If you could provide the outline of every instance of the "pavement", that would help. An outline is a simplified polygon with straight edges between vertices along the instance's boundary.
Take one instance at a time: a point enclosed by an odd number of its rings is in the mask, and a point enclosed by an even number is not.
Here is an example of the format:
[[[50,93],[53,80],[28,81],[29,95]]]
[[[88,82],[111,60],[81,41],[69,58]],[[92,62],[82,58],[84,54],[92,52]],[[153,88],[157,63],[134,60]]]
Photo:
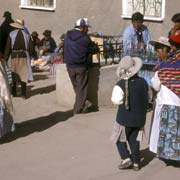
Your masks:
[[[115,145],[110,140],[114,120],[116,115],[117,107],[112,108],[106,107],[100,107],[99,112],[94,112],[72,116],[72,110],[59,106],[56,101],[55,82],[55,77],[46,72],[41,73],[34,73],[35,81],[29,84],[28,89],[30,97],[25,100],[20,97],[13,98],[14,108],[15,113],[14,117],[16,125],[16,131],[2,143],[0,145],[0,180],[122,180],[155,180],[159,179],[168,180],[179,180],[180,176],[180,166],[172,165],[168,166],[162,161],[155,157],[148,149],[148,139],[151,120],[152,112],[147,113],[147,121],[145,129],[146,135],[141,145],[142,167],[140,171],[136,172],[131,169],[125,170],[119,170],[117,167],[120,162],[120,158]]]

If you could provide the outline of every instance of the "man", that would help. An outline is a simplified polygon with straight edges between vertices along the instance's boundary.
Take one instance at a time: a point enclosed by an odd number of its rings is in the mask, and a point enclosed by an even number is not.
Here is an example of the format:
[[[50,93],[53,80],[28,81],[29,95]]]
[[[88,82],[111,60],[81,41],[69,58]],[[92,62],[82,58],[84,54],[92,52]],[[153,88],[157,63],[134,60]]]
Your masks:
[[[128,26],[125,30],[123,34],[123,47],[125,55],[140,55],[147,51],[151,50],[152,46],[148,44],[149,42],[152,38],[150,33],[145,25],[143,25],[144,17],[140,12],[137,12],[133,14],[131,19],[132,23],[132,24]]]
[[[91,55],[94,53],[98,52],[98,48],[96,44],[92,42],[88,34],[87,34],[89,26],[89,22],[87,18],[82,18],[76,21],[74,29],[71,30],[67,32],[65,37],[64,44],[64,57],[67,68],[68,73],[72,83],[76,96],[73,113],[76,114],[80,113],[87,112],[88,107],[89,107],[93,104],[86,99],[88,99],[87,95],[88,81],[88,72],[89,60],[91,60]]]
[[[4,55],[5,48],[6,44],[9,34],[14,28],[10,26],[10,23],[13,23],[14,21],[11,16],[11,13],[9,11],[5,11],[3,16],[5,19],[1,25],[0,28],[0,53],[2,58]]]
[[[30,56],[32,56],[34,48],[33,49],[33,44],[29,34],[27,34],[24,30],[23,22],[20,21],[20,19],[17,19],[16,22],[9,24],[16,29],[9,34],[6,47],[5,52],[4,58],[6,62],[7,60],[10,68],[11,68],[13,81],[12,92],[13,96],[17,96],[16,87],[18,82],[22,83],[21,84],[22,96],[23,98],[27,98],[26,89],[26,85],[28,81],[32,81],[33,80],[32,71],[30,63]]]
[[[55,49],[57,46],[55,41],[51,36],[51,31],[49,30],[45,30],[43,33],[44,37],[41,39],[40,44],[40,55],[47,55],[49,53],[53,53]]]

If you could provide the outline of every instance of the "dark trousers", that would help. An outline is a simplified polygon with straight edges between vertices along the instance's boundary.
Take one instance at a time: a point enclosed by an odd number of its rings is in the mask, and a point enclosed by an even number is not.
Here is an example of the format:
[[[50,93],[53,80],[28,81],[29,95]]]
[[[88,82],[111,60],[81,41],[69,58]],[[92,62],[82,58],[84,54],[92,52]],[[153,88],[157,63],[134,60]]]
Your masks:
[[[22,96],[26,96],[26,91],[27,87],[26,89],[26,83],[21,81],[20,84],[21,82],[21,94]],[[17,96],[17,82],[16,81],[12,83],[12,92],[13,96]]]
[[[81,113],[83,109],[85,102],[87,98],[88,82],[88,72],[86,67],[78,67],[74,68],[67,68],[68,73],[72,83],[75,93],[76,97],[75,99],[74,110],[74,114]]]
[[[141,128],[133,127],[125,127],[126,137],[130,148],[131,154],[131,156],[128,149],[127,144],[126,142],[122,142],[118,141],[117,143],[117,147],[120,155],[122,159],[130,158],[130,156],[134,164],[135,163],[139,163],[140,161],[140,146],[139,141],[136,140],[138,133],[140,129]]]

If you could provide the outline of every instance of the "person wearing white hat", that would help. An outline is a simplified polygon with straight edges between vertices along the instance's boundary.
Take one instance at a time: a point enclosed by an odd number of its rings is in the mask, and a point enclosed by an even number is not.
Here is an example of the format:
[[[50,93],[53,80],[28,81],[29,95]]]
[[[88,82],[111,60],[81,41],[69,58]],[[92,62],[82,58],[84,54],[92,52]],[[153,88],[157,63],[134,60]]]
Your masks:
[[[159,65],[160,65],[168,59],[169,53],[171,49],[170,47],[169,38],[161,36],[161,37],[158,38],[160,39],[150,41],[149,43],[153,46],[157,56],[158,56],[158,59],[156,64],[153,70],[154,70],[155,72]]]
[[[89,22],[87,18],[81,18],[76,21],[75,26],[73,29],[67,32],[64,41],[64,60],[66,64],[68,73],[70,78],[76,95],[75,102],[73,110],[73,113],[76,114],[87,112],[88,112],[88,110],[92,105],[92,104],[88,99],[88,93],[87,95],[88,89],[88,69],[92,63],[92,55],[93,53],[97,53],[99,50],[97,45],[92,41],[87,33],[88,33],[88,29],[90,26]]]
[[[153,89],[157,92],[156,102],[156,106],[153,115],[153,120],[150,137],[149,149],[159,158],[169,165],[170,164],[174,165],[180,162],[180,145],[179,141],[180,137],[180,29],[177,29],[169,38],[169,42],[172,50],[170,55],[165,62],[160,63],[154,75],[151,80],[151,85]]]
[[[121,169],[126,169],[132,167],[136,171],[140,169],[140,145],[139,141],[141,140],[140,135],[145,124],[146,118],[147,107],[148,99],[148,85],[144,78],[138,76],[138,73],[142,66],[142,61],[140,58],[136,57],[125,56],[121,60],[117,69],[116,74],[120,79],[114,87],[113,90],[111,99],[114,104],[118,105],[118,109],[115,124],[112,135],[112,139],[116,144],[120,155],[122,160],[118,168]],[[131,152],[131,156],[127,147],[128,142]]]

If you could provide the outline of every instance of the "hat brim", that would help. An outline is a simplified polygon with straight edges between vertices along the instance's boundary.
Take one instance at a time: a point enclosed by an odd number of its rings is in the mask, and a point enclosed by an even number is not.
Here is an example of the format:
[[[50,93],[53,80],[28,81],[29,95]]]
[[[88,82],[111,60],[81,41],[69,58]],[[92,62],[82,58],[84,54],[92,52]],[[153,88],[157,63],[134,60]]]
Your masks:
[[[141,58],[137,57],[134,57],[126,56],[122,58],[117,68],[116,73],[119,78],[121,78],[120,73],[122,70],[122,69],[126,69],[127,68],[131,73],[129,78],[133,76],[138,73],[138,72],[141,68],[143,64]],[[129,61],[132,60],[134,61],[133,66],[128,67],[128,64],[126,67],[126,61]]]
[[[15,22],[14,23],[10,23],[10,26],[16,28],[20,29],[24,29],[25,28],[21,25]]]
[[[149,44],[153,45],[151,46],[156,46],[154,45],[158,43],[159,44],[160,44],[170,47],[170,46],[169,42],[165,43],[167,42],[164,42],[156,40],[151,40],[153,41],[149,41]]]

